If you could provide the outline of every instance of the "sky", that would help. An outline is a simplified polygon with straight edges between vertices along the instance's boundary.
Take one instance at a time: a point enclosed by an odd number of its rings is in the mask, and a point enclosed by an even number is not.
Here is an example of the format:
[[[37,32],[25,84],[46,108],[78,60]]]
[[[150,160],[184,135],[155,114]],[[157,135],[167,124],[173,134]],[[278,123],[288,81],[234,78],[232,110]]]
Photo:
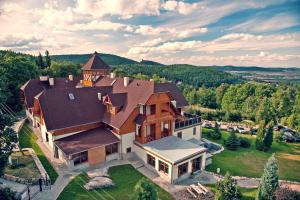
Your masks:
[[[139,61],[143,59],[156,61],[166,64],[176,64],[183,63],[201,66],[224,65],[276,67],[300,67],[300,0],[238,0],[234,1],[220,0],[180,0],[176,1],[172,0],[61,0],[57,1],[29,0],[0,0],[0,49],[5,49],[37,55],[39,52],[44,53],[47,48],[52,55],[63,54],[75,54],[99,52],[115,54]]]

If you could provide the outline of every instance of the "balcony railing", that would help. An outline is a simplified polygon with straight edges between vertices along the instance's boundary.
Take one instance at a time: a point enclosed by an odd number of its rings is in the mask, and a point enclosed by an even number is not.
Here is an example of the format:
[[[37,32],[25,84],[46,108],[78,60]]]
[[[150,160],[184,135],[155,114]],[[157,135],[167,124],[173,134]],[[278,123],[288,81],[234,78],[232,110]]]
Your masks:
[[[197,125],[201,123],[201,117],[197,115],[195,115],[188,113],[184,113],[184,117],[186,118],[184,121],[178,120],[175,121],[175,130],[180,129],[186,128],[188,127]]]

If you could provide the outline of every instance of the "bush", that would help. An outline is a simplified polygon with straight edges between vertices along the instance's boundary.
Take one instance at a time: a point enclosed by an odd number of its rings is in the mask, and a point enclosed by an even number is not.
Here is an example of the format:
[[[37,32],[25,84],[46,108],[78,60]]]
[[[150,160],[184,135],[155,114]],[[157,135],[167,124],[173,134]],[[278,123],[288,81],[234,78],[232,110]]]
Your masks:
[[[12,191],[10,188],[0,188],[0,200],[17,200],[21,199],[17,196],[16,192]]]
[[[289,187],[284,187],[277,189],[277,191],[275,192],[275,196],[276,200],[285,200],[300,199],[300,193],[296,191],[291,190]]]
[[[229,150],[233,150],[233,151],[237,149],[240,144],[239,140],[234,132],[231,132],[230,136],[228,138],[225,143],[225,145]]]
[[[215,199],[218,200],[237,200],[242,199],[242,194],[239,187],[238,186],[236,180],[233,179],[228,172],[227,172],[223,180],[219,181],[216,186],[217,190],[216,196]]]
[[[241,137],[239,138],[240,146],[244,148],[249,148],[251,145],[251,141],[247,138],[243,137]]]
[[[215,131],[211,129],[207,129],[206,131],[205,129],[205,134],[206,134],[208,138],[212,138],[212,136],[214,132]]]

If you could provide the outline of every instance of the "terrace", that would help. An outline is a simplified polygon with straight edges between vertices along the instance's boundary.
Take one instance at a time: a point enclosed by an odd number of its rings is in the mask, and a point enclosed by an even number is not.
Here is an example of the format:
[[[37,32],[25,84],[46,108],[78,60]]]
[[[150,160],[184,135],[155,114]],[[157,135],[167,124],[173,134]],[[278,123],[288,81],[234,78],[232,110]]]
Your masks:
[[[183,129],[194,126],[199,125],[201,122],[201,118],[200,116],[188,113],[183,113],[184,120],[176,120],[175,123],[175,131],[178,130]]]

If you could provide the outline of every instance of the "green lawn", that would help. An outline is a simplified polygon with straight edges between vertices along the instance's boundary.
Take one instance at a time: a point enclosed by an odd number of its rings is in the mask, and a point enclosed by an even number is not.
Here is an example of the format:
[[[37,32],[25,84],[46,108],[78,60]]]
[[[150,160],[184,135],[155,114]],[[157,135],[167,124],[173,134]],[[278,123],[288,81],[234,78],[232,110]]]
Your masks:
[[[23,156],[21,152],[15,152],[11,154],[12,160],[14,160],[13,163],[14,163],[18,162],[17,166],[13,167],[9,166],[7,162],[7,164],[4,170],[4,173],[7,174],[17,177],[22,178],[29,180],[33,179],[37,179],[40,177],[40,173],[32,157],[28,151],[24,151],[24,155]]]
[[[63,191],[58,198],[58,200],[94,200],[98,199],[103,200],[107,199],[111,200],[116,199],[116,200],[120,199],[125,200],[133,198],[134,190],[135,185],[140,179],[144,177],[141,173],[136,170],[130,165],[123,165],[119,166],[110,167],[108,172],[110,177],[113,181],[115,185],[114,187],[105,189],[99,189],[93,190],[88,192],[83,186],[84,184],[88,182],[89,178],[85,172],[76,177],[65,187]],[[169,200],[173,199],[170,194],[163,190],[159,186],[155,185],[157,189],[159,199],[164,200]]]
[[[25,123],[19,134],[19,140],[21,148],[30,148],[34,149],[35,152],[41,162],[48,174],[53,185],[59,175],[57,173],[46,157],[36,142],[37,138],[30,128]]]
[[[246,200],[254,200],[256,196],[257,190],[256,188],[240,188],[240,189],[242,193],[243,198],[241,199]],[[212,192],[216,193],[216,186],[213,184],[209,184],[211,185],[204,185],[207,187],[210,189],[211,189]]]
[[[217,167],[221,169],[221,173],[224,174],[228,171],[233,175],[245,176],[250,177],[261,177],[265,163],[272,153],[276,153],[275,154],[279,164],[279,173],[280,179],[295,181],[300,182],[300,144],[278,143],[274,141],[271,150],[268,152],[262,152],[255,149],[255,137],[248,135],[240,134],[236,134],[239,136],[248,138],[252,141],[251,148],[240,148],[236,151],[231,151],[225,148],[225,150],[219,154],[213,155],[213,163],[205,168],[209,171],[216,172]],[[221,131],[222,133],[222,139],[214,141],[223,145],[225,139],[229,136],[229,132],[225,131]],[[207,129],[203,128],[203,137],[207,139],[206,133]],[[212,139],[208,138],[208,139],[213,141]]]

